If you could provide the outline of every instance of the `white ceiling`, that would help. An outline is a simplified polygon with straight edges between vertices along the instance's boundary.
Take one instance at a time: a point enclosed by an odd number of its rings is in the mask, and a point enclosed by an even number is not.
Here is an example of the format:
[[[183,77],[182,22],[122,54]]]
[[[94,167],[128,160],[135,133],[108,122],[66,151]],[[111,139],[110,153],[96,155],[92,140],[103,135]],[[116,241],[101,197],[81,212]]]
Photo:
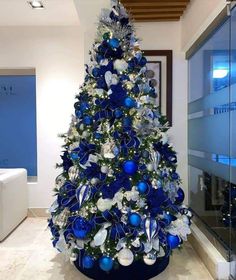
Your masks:
[[[40,0],[44,3],[45,9],[41,10],[33,10],[27,2],[27,0],[0,0],[0,26],[45,26],[50,25],[54,26],[59,25],[65,26],[72,25],[79,25],[79,19],[76,7],[73,0]]]

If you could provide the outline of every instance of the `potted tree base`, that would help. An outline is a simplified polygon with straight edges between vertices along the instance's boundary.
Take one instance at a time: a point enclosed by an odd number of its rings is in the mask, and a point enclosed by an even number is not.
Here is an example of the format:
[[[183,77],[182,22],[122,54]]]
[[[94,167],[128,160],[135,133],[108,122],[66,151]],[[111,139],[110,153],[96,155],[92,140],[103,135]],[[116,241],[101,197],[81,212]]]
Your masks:
[[[92,269],[84,269],[81,264],[80,260],[78,259],[73,263],[79,271],[86,276],[91,279],[96,280],[133,280],[131,279],[138,280],[149,280],[163,272],[169,264],[169,257],[158,258],[154,265],[146,265],[142,260],[134,262],[132,265],[126,267],[120,265],[116,268],[117,267],[113,268],[110,272],[106,272],[100,269],[97,261]]]

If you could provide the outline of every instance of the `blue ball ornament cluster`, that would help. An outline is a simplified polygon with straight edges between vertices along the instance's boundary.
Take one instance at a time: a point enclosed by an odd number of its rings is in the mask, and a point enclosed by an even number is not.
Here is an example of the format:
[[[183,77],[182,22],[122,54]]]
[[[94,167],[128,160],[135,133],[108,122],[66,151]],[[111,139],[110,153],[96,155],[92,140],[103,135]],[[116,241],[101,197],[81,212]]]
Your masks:
[[[133,227],[138,227],[140,224],[142,220],[140,215],[137,213],[131,213],[128,218],[130,225],[135,226]]]
[[[113,267],[113,259],[111,257],[107,256],[102,256],[99,261],[99,265],[102,270],[105,271],[110,271]]]
[[[140,181],[139,183],[138,181],[137,187],[137,191],[138,189],[139,193],[143,194],[146,193],[147,189],[148,191],[148,184],[146,182],[142,181]]]
[[[126,174],[130,175],[134,175],[137,172],[138,168],[138,164],[133,160],[128,160],[124,162],[123,165],[123,170]]]

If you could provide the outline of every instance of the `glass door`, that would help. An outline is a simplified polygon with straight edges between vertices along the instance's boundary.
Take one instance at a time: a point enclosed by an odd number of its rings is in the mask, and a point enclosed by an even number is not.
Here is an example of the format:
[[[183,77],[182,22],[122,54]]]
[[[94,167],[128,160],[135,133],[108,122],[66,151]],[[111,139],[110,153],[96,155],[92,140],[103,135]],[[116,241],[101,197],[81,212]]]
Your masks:
[[[231,16],[230,21],[231,19],[230,34],[230,152],[231,156],[230,167],[230,177],[231,185],[229,201],[230,203],[230,211],[231,223],[230,234],[231,252],[230,256],[231,262],[231,276],[236,280],[236,6],[231,12]]]

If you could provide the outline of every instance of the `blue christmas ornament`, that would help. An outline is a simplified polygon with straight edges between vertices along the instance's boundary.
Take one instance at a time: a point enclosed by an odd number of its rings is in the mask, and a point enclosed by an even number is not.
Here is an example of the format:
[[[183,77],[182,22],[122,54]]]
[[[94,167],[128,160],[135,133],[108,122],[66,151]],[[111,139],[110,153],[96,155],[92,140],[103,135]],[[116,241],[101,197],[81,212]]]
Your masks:
[[[142,220],[140,215],[137,213],[134,213],[130,214],[128,218],[129,222],[132,226],[138,227],[140,224]]]
[[[148,188],[148,184],[146,182],[140,181],[137,185],[137,190],[140,191],[138,192],[142,194],[146,192]]]
[[[128,160],[124,162],[123,167],[124,172],[129,175],[133,175],[137,172],[138,168],[138,166],[136,162],[132,160]]]
[[[92,118],[89,116],[84,116],[83,121],[84,124],[87,125],[91,125],[92,123]]]
[[[120,44],[119,40],[117,38],[113,38],[109,40],[108,44],[109,44],[111,48],[118,48]]]
[[[176,197],[175,204],[180,204],[184,201],[185,197],[185,196],[184,192],[182,188],[179,188],[177,192],[177,195],[179,196]]]
[[[116,109],[114,112],[115,117],[118,119],[122,117],[123,113],[120,109]]]
[[[94,136],[96,139],[101,139],[102,138],[102,134],[97,132],[96,133],[95,131]]]
[[[172,221],[176,220],[176,217],[173,215],[165,213],[164,216],[163,222],[164,221],[166,225],[169,225]]]
[[[99,261],[99,265],[102,270],[106,271],[110,271],[112,269],[113,265],[113,261],[111,257],[107,256],[102,256]]]
[[[70,155],[71,159],[73,160],[77,160],[79,158],[78,153],[76,153],[72,152]]]
[[[176,236],[168,233],[167,236],[167,242],[170,248],[170,249],[174,249],[178,247],[180,245],[181,241],[182,240],[178,237],[180,236]]]
[[[87,269],[89,269],[93,267],[94,265],[94,258],[88,255],[84,255],[86,256],[83,256],[82,263],[83,267]]]
[[[139,62],[139,65],[142,67],[146,65],[147,61],[148,60],[144,57],[142,57]]]
[[[93,67],[92,74],[94,77],[98,77],[100,73],[100,69],[96,67],[94,69]]]
[[[76,110],[75,113],[75,114],[77,118],[81,118],[83,114],[80,110]]]
[[[146,150],[145,149],[142,153],[142,155],[144,158],[148,158],[149,156],[149,152]]]
[[[136,106],[136,104],[135,100],[130,97],[126,97],[124,101],[124,105],[128,108],[132,108]]]

